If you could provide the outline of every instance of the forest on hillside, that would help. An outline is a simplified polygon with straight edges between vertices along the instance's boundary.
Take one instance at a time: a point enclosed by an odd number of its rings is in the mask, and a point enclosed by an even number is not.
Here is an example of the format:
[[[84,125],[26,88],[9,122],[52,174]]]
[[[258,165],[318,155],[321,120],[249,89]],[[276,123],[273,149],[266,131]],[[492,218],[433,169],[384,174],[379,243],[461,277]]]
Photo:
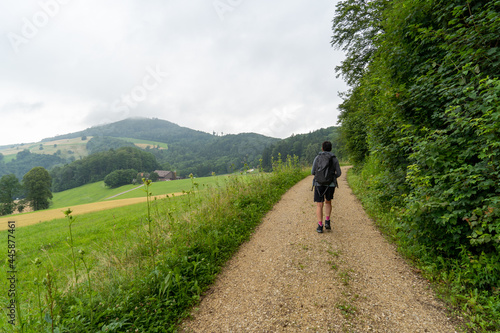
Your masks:
[[[88,156],[77,159],[70,155],[71,159],[66,159],[57,154],[36,153],[25,149],[6,162],[0,153],[0,177],[13,174],[19,181],[32,168],[40,166],[49,171],[52,181],[52,191],[58,192],[102,180],[112,172],[119,170],[133,170],[148,173],[157,169],[175,171],[178,177],[186,177],[192,174],[197,177],[209,176],[213,174],[225,174],[246,169],[257,169],[261,167],[268,171],[272,169],[272,160],[277,161],[280,154],[283,160],[289,155],[299,157],[302,163],[309,164],[320,149],[322,140],[332,140],[335,154],[340,158],[342,151],[338,128],[334,127],[319,130],[306,134],[294,135],[282,140],[253,133],[230,134],[222,135],[204,133],[181,127],[167,121],[156,119],[137,118],[126,120],[44,140],[44,142],[66,139],[83,138]],[[125,132],[130,139],[151,140],[162,140],[167,145],[147,145],[141,149],[123,137]]]
[[[297,156],[302,163],[302,164],[307,166],[311,165],[315,157],[321,150],[321,146],[322,142],[327,140],[332,142],[332,152],[336,155],[339,160],[343,160],[345,156],[343,148],[343,143],[340,137],[340,132],[338,127],[333,126],[321,129],[305,134],[292,135],[288,138],[279,141],[265,148],[262,153],[262,165],[265,171],[272,170],[273,161],[277,161],[280,157],[284,160],[288,156]]]
[[[117,170],[127,170],[134,169],[136,174],[140,172],[152,172],[160,167],[155,157],[150,153],[134,147],[122,147],[116,150],[112,149],[107,151],[95,153],[84,158],[62,166],[57,166],[50,170],[50,174],[52,181],[52,190],[57,192],[81,186],[86,184],[104,180],[107,175]]]
[[[341,109],[342,136],[349,158],[365,180],[365,188],[381,205],[396,213],[394,229],[400,243],[406,243],[412,254],[425,262],[425,257],[435,258],[425,264],[442,274],[442,279],[453,285],[455,292],[469,294],[470,303],[461,304],[468,311],[484,315],[490,322],[478,323],[484,329],[500,330],[500,178],[500,82],[498,76],[500,69],[499,33],[500,29],[500,1],[456,0],[404,0],[398,1],[376,0],[347,0],[339,2],[333,22],[332,45],[344,50],[348,56],[336,70],[352,88],[343,94]]]

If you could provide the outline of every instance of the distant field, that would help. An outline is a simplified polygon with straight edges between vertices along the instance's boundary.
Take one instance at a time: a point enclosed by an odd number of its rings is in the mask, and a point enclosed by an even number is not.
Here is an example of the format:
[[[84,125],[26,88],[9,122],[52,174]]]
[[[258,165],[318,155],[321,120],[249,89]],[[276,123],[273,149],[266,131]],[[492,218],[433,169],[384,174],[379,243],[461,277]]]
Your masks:
[[[130,198],[145,197],[145,193],[143,189],[138,187],[140,185],[126,185],[118,188],[112,189],[105,186],[103,181],[89,184],[73,189],[67,190],[62,192],[54,193],[53,202],[50,208],[63,208],[69,206],[84,204],[108,200],[126,199]],[[185,191],[189,191],[192,187],[192,183],[191,179],[182,179],[182,180],[155,182],[150,187],[150,192],[155,196]],[[218,181],[222,183],[227,176],[217,176],[215,177],[208,177],[196,178],[192,180],[200,189],[207,185],[216,185]]]
[[[74,216],[111,209],[146,202],[146,196],[140,197],[116,200],[112,200],[92,203],[79,205],[72,205],[62,208],[56,208],[28,213],[13,215],[9,217],[4,217],[0,218],[0,230],[8,230],[8,221],[16,221],[16,227],[23,227],[47,221],[64,218],[64,211],[69,208],[72,210]],[[162,199],[168,195],[160,195],[153,198]],[[174,193],[175,196],[179,196],[183,193]]]
[[[7,221],[15,220],[18,226],[21,227],[64,217],[63,211],[70,207],[74,212],[74,215],[82,214],[126,206],[146,201],[146,194],[143,187],[136,185],[128,185],[113,189],[107,188],[102,181],[57,193],[54,193],[53,202],[48,210],[12,215],[0,218],[0,230],[7,230]],[[171,181],[157,182],[152,184],[149,189],[153,197],[160,199],[172,194],[176,196],[182,195],[185,192],[191,190],[194,185],[196,189],[202,189],[206,186],[216,186],[223,183],[227,176],[217,176]]]
[[[93,137],[87,137],[87,140],[82,140],[80,136],[78,138],[58,140],[46,142],[42,142],[25,144],[13,145],[1,150],[0,151],[5,157],[6,163],[15,157],[17,153],[26,149],[33,153],[53,155],[60,151],[60,156],[63,158],[67,158],[73,156],[77,159],[89,155],[87,154],[86,143]]]
[[[59,157],[66,158],[73,156],[77,159],[87,156],[88,154],[86,147],[87,142],[93,137],[89,135],[86,140],[82,140],[81,137],[70,139],[66,139],[35,143],[17,144],[0,147],[0,153],[4,155],[4,161],[8,162],[15,158],[18,152],[20,152],[26,149],[33,153],[53,155],[54,154],[60,153]],[[168,144],[160,142],[136,139],[132,138],[120,137],[119,139],[134,143],[138,147],[144,149],[148,147],[153,148],[159,147],[159,149],[168,149]]]
[[[122,137],[118,137],[118,139],[120,139],[134,143],[137,146],[144,149],[148,147],[152,148],[159,147],[159,149],[168,149],[168,144],[166,143],[144,140],[130,138]]]

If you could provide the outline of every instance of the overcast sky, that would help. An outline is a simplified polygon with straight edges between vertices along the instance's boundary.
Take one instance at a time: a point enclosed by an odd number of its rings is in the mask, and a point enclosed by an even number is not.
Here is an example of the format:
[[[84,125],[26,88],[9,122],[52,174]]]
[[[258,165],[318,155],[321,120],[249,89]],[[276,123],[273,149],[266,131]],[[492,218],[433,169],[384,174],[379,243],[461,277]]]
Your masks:
[[[334,70],[344,55],[330,46],[331,27],[336,1],[332,0],[215,0],[108,0],[24,0],[20,1],[1,1],[0,6],[0,145],[33,142],[46,138],[132,117],[155,117],[197,130],[230,134],[253,132],[279,138],[336,125],[340,100],[337,93],[348,89],[341,78],[336,78]]]

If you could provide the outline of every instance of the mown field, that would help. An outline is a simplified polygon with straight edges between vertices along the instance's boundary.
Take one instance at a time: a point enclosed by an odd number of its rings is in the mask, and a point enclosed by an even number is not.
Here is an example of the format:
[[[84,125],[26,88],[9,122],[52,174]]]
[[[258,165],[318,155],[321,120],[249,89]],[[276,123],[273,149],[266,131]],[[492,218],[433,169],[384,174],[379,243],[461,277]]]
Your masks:
[[[5,146],[0,149],[0,153],[4,155],[4,161],[9,162],[16,157],[16,154],[24,150],[28,150],[32,153],[49,155],[58,154],[63,158],[68,158],[72,156],[79,159],[88,155],[88,152],[86,146],[89,140],[93,138],[92,136],[88,136],[86,140],[82,140],[81,137],[69,139],[65,139],[42,142],[32,143],[12,144],[14,145]],[[133,143],[138,147],[143,149],[150,148],[168,149],[168,144],[160,142],[136,139],[132,138],[121,137],[120,139]]]
[[[50,208],[46,210],[0,217],[0,230],[5,230],[8,228],[7,221],[16,220],[18,228],[42,222],[64,217],[63,210],[70,208],[74,211],[73,215],[77,215],[129,205],[146,201],[146,197],[144,189],[141,185],[127,185],[113,189],[106,187],[102,181],[65,191],[55,193]],[[199,190],[209,186],[214,186],[216,182],[223,180],[228,176],[219,176],[217,177],[207,177],[195,179],[187,179],[172,181],[154,183],[150,190],[151,195],[159,200],[167,195],[182,195],[191,189],[194,183]]]

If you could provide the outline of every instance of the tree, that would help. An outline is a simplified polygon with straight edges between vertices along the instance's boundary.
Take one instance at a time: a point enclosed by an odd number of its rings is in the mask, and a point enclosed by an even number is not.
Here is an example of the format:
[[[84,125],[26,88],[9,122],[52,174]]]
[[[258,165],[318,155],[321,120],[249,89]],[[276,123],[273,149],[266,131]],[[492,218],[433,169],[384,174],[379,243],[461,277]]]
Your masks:
[[[389,6],[390,1],[386,0],[347,0],[338,2],[336,6],[336,14],[333,20],[333,34],[331,44],[335,47],[341,49],[346,53],[346,57],[336,69],[339,74],[343,76],[347,83],[352,86],[358,85],[366,69],[376,52],[377,48],[375,41],[384,31],[382,23],[384,10]]]
[[[53,196],[51,190],[51,178],[48,172],[45,168],[41,167],[35,167],[25,174],[23,178],[23,185],[26,191],[26,199],[34,211],[48,208],[50,203],[49,201]]]
[[[154,182],[158,181],[159,177],[158,173],[154,172],[151,172],[149,176],[149,179]]]
[[[116,170],[107,175],[104,179],[104,181],[105,185],[111,188],[115,188],[124,185],[131,184],[133,180],[137,175],[137,171],[133,169],[128,169],[124,170]]]
[[[12,214],[14,207],[14,199],[20,194],[21,190],[21,185],[17,177],[13,174],[8,174],[10,175],[5,175],[0,178],[0,215],[5,215]]]

